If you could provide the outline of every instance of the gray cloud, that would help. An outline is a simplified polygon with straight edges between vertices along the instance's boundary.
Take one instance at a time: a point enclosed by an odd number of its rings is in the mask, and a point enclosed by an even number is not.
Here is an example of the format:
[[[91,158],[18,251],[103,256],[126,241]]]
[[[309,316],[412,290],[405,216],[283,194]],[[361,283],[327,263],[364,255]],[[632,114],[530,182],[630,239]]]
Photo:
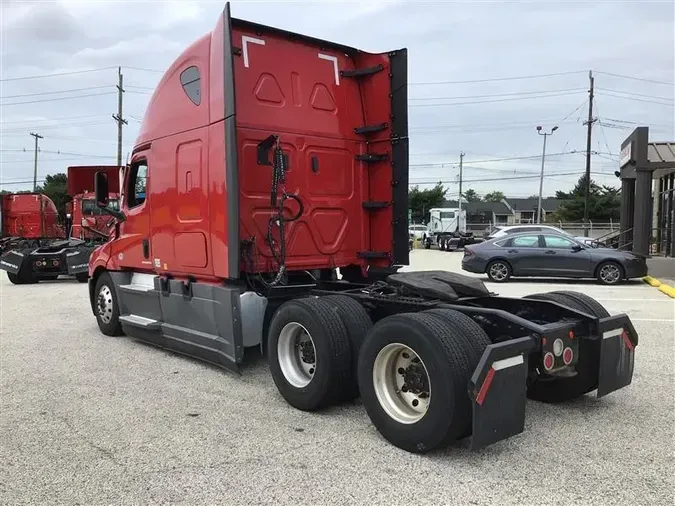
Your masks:
[[[596,70],[597,110],[602,120],[594,129],[593,149],[604,154],[592,158],[595,176],[600,183],[614,184],[615,159],[621,142],[636,124],[651,125],[653,138],[675,139],[672,104],[675,100],[673,86],[615,77],[598,71],[672,82],[675,77],[675,12],[672,2],[369,2],[233,2],[233,15],[376,52],[406,46],[409,51],[411,158],[411,180],[456,180],[459,152],[466,151],[465,180],[487,180],[467,184],[482,193],[496,188],[516,196],[527,196],[538,191],[537,179],[494,181],[538,172],[542,140],[533,128],[538,124],[561,127],[548,142],[547,172],[575,173],[546,179],[545,192],[570,187],[584,169],[582,154],[554,155],[585,148],[585,106],[588,68]],[[213,28],[225,2],[27,2],[2,1],[1,77],[8,78],[117,66],[125,67],[125,112],[130,124],[125,127],[124,150],[130,151],[153,86],[162,75],[148,70],[167,68],[188,44]],[[116,69],[102,71],[46,78],[0,82],[0,181],[18,181],[32,171],[30,131],[38,131],[45,137],[40,144],[45,151],[86,154],[92,157],[41,154],[40,174],[62,171],[70,164],[116,161],[116,127],[110,115],[116,111]],[[520,80],[489,80],[494,78],[567,72],[579,73]],[[532,159],[489,162],[485,160],[530,155]],[[84,88],[96,89],[61,94],[33,94]],[[79,95],[78,99],[54,100],[69,95]],[[452,84],[429,85],[436,80]],[[456,83],[467,80],[484,82]]]

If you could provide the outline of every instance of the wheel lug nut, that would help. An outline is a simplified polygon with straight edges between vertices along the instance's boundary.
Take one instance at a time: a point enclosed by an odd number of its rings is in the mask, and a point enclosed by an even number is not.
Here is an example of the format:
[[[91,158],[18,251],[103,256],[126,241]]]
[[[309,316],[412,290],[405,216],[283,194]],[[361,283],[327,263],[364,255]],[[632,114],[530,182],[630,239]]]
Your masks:
[[[415,398],[412,402],[412,404],[415,408],[416,407],[419,405],[419,401],[416,399]]]
[[[404,375],[405,371],[402,367],[400,369],[399,367],[397,372],[402,375]]]

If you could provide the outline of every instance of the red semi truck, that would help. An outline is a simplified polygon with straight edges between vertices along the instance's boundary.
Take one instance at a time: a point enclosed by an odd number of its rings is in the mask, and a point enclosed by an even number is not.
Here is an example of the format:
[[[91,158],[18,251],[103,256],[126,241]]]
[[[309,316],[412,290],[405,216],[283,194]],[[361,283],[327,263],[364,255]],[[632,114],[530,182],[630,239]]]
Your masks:
[[[523,432],[526,398],[555,402],[596,391],[602,397],[631,383],[638,335],[626,314],[610,316],[596,300],[577,292],[551,292],[518,299],[493,295],[479,279],[442,271],[396,272],[409,262],[407,219],[408,184],[407,51],[402,49],[376,54],[231,17],[228,3],[213,30],[193,43],[167,70],[150,99],[123,181],[120,209],[107,208],[108,184],[104,173],[96,175],[96,203],[116,220],[110,240],[96,249],[89,260],[91,308],[102,334],[131,336],[238,372],[247,349],[261,347],[266,351],[272,377],[282,397],[297,410],[315,410],[360,396],[373,425],[391,443],[410,452],[425,452],[469,436],[474,449]]]
[[[49,197],[40,193],[22,193],[18,194],[0,194],[0,254],[5,250],[16,246],[23,247],[38,246],[44,241],[56,238],[63,237],[63,227],[59,224],[57,207]]]
[[[110,181],[111,192],[108,196],[111,208],[115,208],[118,201],[118,184],[120,168],[116,166],[71,166],[67,171],[68,193],[73,199],[67,205],[67,213],[65,227],[59,223],[56,206],[46,195],[38,193],[2,195],[2,239],[0,243],[0,269],[6,270],[10,281],[15,284],[26,284],[57,278],[61,275],[73,275],[80,283],[88,280],[88,257],[95,246],[108,239],[110,222],[115,220],[96,206],[94,196],[94,180],[97,173],[106,174]]]

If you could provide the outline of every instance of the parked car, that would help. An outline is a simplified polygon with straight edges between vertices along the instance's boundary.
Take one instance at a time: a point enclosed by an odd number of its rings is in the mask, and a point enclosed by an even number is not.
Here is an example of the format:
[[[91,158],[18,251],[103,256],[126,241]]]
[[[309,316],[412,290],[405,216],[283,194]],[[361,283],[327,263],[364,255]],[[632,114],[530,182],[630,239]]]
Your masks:
[[[523,224],[525,225],[503,226],[497,226],[490,232],[487,238],[490,239],[526,232],[539,232],[554,233],[564,235],[590,247],[605,247],[605,244],[590,237],[574,236],[562,229],[551,225],[529,224]]]
[[[462,263],[462,270],[474,273],[486,273],[491,281],[501,283],[509,281],[511,277],[553,277],[576,278],[596,278],[601,284],[614,285],[631,278],[638,278],[647,275],[646,257],[635,253],[607,248],[596,248],[587,246],[567,235],[545,231],[541,233],[522,233],[498,237],[479,244],[465,247]]]

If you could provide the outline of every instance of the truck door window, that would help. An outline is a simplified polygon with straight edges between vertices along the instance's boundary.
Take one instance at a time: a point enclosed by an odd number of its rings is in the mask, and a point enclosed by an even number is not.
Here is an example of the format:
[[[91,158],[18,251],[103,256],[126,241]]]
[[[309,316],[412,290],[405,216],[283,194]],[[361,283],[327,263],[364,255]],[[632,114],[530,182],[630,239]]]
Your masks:
[[[132,208],[140,205],[144,203],[146,198],[147,178],[148,177],[147,170],[147,163],[145,160],[141,160],[131,166],[127,186],[127,207]]]

